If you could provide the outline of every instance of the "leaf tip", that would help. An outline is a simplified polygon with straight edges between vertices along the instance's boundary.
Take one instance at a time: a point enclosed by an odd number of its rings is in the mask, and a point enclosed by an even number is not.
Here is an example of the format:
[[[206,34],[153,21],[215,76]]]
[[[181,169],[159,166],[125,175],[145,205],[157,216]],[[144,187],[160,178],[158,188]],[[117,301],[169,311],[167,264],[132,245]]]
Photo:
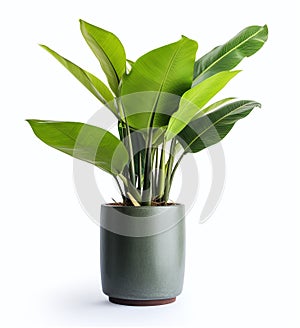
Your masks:
[[[31,127],[33,130],[33,125],[35,120],[33,119],[25,119],[25,120]]]
[[[82,19],[79,19],[80,26],[87,24],[87,22]]]
[[[266,35],[266,41],[268,36],[269,31],[268,26],[266,23],[263,27],[264,31]]]
[[[51,53],[52,50],[50,48],[44,44],[38,44],[41,48]]]
[[[81,33],[82,32],[83,34],[84,28],[85,30],[88,23],[85,21],[81,19],[79,19]]]
[[[245,102],[253,106],[252,109],[257,108],[262,108],[262,104],[254,100],[246,100]]]
[[[198,45],[197,41],[194,40],[189,38],[189,37],[184,36],[186,35],[181,35],[181,39],[180,41],[193,43],[198,49]]]
[[[229,71],[232,73],[232,77],[231,78],[235,77],[235,76],[241,72],[243,71],[241,70],[235,70],[233,71]]]

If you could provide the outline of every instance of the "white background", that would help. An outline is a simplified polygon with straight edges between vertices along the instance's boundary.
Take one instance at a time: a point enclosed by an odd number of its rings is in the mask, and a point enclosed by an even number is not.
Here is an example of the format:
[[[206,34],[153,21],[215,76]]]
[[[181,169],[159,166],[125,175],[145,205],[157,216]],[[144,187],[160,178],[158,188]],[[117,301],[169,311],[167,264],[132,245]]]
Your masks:
[[[0,2],[1,22],[1,168],[0,275],[0,322],[2,327],[85,326],[154,326],[237,327],[280,327],[295,328],[300,326],[300,310],[299,137],[299,9],[295,0],[273,1],[256,0],[245,2],[235,0],[219,1],[79,1],[35,0],[13,1]],[[227,40],[247,25],[268,23],[270,34],[269,41],[262,50],[239,66],[244,71],[227,86],[224,95],[257,100],[263,104],[263,109],[254,111],[249,117],[238,123],[223,143],[226,159],[226,186],[221,203],[211,219],[203,225],[198,224],[199,214],[209,188],[211,169],[206,151],[195,156],[199,169],[199,191],[194,208],[187,216],[187,252],[186,275],[184,291],[175,304],[154,308],[130,308],[109,304],[100,289],[99,262],[99,229],[84,213],[74,191],[71,158],[45,146],[32,133],[24,118],[85,121],[99,108],[98,102],[61,66],[36,44],[44,43],[95,74],[99,72],[98,64],[80,34],[78,21],[79,17],[114,32],[124,43],[129,59],[134,59],[151,49],[176,40],[183,34],[199,42],[199,56],[213,47]],[[110,187],[108,178],[100,174],[98,178],[99,186],[108,199],[115,194],[114,186]]]

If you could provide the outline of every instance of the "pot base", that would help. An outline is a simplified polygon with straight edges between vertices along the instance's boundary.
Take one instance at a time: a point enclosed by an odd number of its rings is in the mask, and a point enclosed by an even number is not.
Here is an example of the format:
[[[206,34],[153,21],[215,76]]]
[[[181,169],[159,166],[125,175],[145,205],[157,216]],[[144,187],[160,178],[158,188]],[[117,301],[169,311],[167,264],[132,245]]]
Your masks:
[[[165,299],[151,300],[135,300],[121,299],[117,298],[109,297],[109,301],[116,304],[130,306],[155,306],[168,304],[172,303],[176,301],[176,297],[174,298]]]

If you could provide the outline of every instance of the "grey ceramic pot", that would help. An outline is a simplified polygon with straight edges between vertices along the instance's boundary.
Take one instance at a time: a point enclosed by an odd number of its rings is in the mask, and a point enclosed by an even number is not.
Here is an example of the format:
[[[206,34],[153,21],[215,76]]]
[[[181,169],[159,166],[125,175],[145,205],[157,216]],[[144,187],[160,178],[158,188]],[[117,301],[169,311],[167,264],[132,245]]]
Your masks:
[[[102,289],[111,302],[128,305],[158,305],[174,302],[182,290],[184,277],[185,259],[185,214],[184,205],[178,204],[169,206],[159,206],[131,207],[108,205],[101,205],[100,254]]]

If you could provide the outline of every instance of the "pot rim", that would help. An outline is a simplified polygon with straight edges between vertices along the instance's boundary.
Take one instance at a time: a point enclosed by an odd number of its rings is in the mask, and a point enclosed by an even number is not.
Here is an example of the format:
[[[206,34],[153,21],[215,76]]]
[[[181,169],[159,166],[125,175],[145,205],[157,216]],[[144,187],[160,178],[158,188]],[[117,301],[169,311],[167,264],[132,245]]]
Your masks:
[[[109,203],[105,203],[107,204],[101,204],[101,207],[122,208],[134,208],[138,209],[147,208],[160,208],[164,209],[168,208],[179,207],[185,206],[184,204],[180,203],[176,203],[170,204],[166,206],[158,205],[152,206],[148,205],[146,206],[142,206],[124,205],[116,205]]]
[[[101,206],[100,227],[119,235],[134,237],[143,237],[156,235],[172,229],[182,221],[185,217],[185,206],[182,204],[177,204],[174,206],[141,206],[137,207],[133,206],[124,206],[103,204]]]

